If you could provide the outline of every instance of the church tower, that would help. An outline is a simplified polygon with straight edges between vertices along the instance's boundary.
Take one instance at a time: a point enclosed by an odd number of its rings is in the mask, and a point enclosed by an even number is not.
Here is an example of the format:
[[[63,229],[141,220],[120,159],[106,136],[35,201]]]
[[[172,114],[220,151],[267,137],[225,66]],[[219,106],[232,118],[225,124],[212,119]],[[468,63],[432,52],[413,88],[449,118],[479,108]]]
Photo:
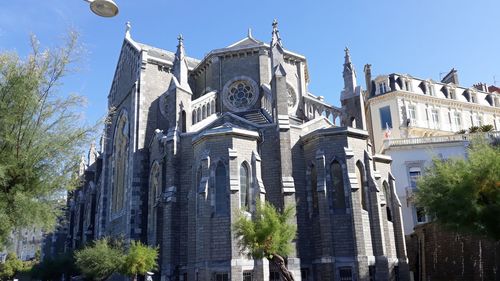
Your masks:
[[[346,46],[345,51],[345,59],[343,73],[344,84],[344,88],[341,94],[341,102],[344,113],[342,120],[342,125],[360,129],[366,129],[366,122],[364,108],[364,103],[361,86],[357,86],[356,72],[353,65],[351,61],[350,52]]]

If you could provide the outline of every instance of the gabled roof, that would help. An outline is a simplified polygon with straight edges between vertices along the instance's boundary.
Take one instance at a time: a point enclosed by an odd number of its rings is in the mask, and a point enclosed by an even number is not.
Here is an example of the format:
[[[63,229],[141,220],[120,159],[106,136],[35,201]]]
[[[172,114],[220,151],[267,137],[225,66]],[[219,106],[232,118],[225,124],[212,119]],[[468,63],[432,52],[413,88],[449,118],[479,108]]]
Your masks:
[[[164,60],[173,64],[173,63],[175,59],[175,53],[162,49],[154,47],[141,43],[137,43],[141,48],[141,50],[145,50],[147,51],[149,56],[162,60]],[[199,64],[200,60],[186,56],[187,64],[188,62],[188,67],[190,70],[194,68]]]
[[[250,30],[248,34],[248,35],[244,38],[226,47],[225,49],[230,49],[243,47],[256,46],[260,46],[264,45],[264,42],[258,40],[252,37],[251,32]]]

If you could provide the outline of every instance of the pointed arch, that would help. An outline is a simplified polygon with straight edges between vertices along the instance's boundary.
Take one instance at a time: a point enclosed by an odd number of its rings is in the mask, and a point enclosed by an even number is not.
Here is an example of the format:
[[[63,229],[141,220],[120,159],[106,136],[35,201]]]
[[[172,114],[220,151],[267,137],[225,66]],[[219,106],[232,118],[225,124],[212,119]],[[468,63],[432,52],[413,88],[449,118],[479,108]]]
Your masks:
[[[113,170],[111,202],[111,213],[117,213],[123,209],[127,175],[128,148],[129,146],[129,127],[128,114],[126,110],[122,109],[116,123],[113,141]]]
[[[392,195],[390,187],[386,180],[383,183],[383,189],[386,205],[386,210],[387,220],[392,222]]]
[[[197,122],[196,110],[193,110],[192,113],[192,124],[196,124]]]
[[[215,210],[216,214],[223,215],[228,214],[229,205],[228,186],[227,173],[225,165],[220,161],[216,164],[215,173]]]
[[[359,197],[362,209],[368,211],[368,196],[367,192],[364,168],[364,166],[361,161],[358,160],[356,164],[356,177],[358,182],[359,188]]]
[[[153,245],[157,245],[159,235],[158,234],[159,229],[158,224],[159,212],[157,203],[161,196],[162,191],[161,178],[161,170],[158,161],[154,161],[151,167],[150,172],[149,179],[148,202],[149,200],[148,209],[148,237],[149,242]]]
[[[240,208],[245,210],[249,210],[251,198],[250,197],[250,167],[246,161],[240,165]]]
[[[334,209],[339,210],[345,210],[346,207],[345,198],[344,180],[342,166],[337,160],[332,160],[330,167],[330,175],[332,184],[332,188],[334,196],[333,199],[333,203]]]
[[[317,189],[317,170],[315,165],[311,164],[309,168],[309,182],[311,189],[312,209],[312,214],[316,214],[318,213],[318,209],[319,201]]]

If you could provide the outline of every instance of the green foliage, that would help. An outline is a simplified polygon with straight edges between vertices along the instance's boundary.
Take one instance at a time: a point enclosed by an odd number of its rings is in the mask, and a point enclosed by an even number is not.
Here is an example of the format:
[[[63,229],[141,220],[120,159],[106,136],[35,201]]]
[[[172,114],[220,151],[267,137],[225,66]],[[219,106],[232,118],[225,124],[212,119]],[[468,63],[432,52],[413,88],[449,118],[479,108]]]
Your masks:
[[[469,133],[475,133],[480,132],[480,127],[476,126],[471,126],[468,130]]]
[[[12,252],[10,252],[9,254],[8,252],[6,259],[4,263],[0,264],[0,280],[12,280],[12,279],[15,275],[17,273],[23,269],[23,262],[19,259],[18,259],[16,254]]]
[[[61,95],[58,90],[62,80],[68,73],[69,67],[79,55],[77,36],[72,32],[63,47],[44,50],[40,50],[38,42],[32,37],[32,53],[24,60],[13,53],[0,53],[0,248],[4,246],[13,229],[18,228],[38,226],[46,230],[53,228],[60,210],[58,205],[63,190],[75,184],[76,180],[73,173],[83,146],[87,143],[94,129],[83,124],[79,112],[86,101],[79,95]]]
[[[494,130],[494,126],[489,124],[485,125],[479,126],[472,126],[467,130],[462,129],[462,130],[457,131],[456,134],[460,134],[475,133],[486,132],[490,132]]]
[[[273,255],[287,256],[291,250],[291,241],[296,237],[296,226],[288,222],[294,215],[294,207],[288,207],[281,213],[277,211],[275,207],[270,202],[257,203],[256,212],[253,219],[244,214],[240,214],[233,226],[236,236],[240,238],[240,247],[242,251],[248,250],[249,255],[257,259],[265,258],[272,259]]]
[[[83,274],[88,278],[94,280],[104,280],[110,276],[115,272],[122,267],[125,259],[125,255],[122,249],[111,244],[109,239],[96,240],[93,245],[85,247],[85,248],[76,252],[75,255],[76,264]]]
[[[417,204],[424,207],[425,211],[443,225],[455,231],[469,232],[490,237],[495,240],[500,240],[500,226],[499,222],[500,214],[500,147],[480,142],[472,143],[468,153],[468,159],[452,159],[445,161],[435,159],[432,165],[418,183],[418,191],[416,195]]]
[[[120,272],[121,273],[128,276],[145,275],[149,271],[153,271],[157,269],[158,248],[153,248],[143,244],[139,241],[132,241],[128,252],[121,267]]]
[[[488,132],[493,131],[494,128],[493,125],[489,124],[487,125],[483,125],[479,127],[479,130],[482,132]]]

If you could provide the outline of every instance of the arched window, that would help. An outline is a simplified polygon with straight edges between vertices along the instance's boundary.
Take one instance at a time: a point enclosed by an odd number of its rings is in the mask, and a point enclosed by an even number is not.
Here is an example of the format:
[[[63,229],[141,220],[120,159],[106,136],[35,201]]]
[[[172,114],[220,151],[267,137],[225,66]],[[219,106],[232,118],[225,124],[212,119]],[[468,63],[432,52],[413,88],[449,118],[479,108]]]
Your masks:
[[[361,205],[364,210],[368,211],[368,199],[367,192],[365,184],[365,177],[364,173],[363,166],[359,160],[356,165],[356,175],[359,187],[358,193],[359,192],[360,193],[359,197],[361,202]]]
[[[114,140],[114,163],[113,176],[112,197],[111,208],[113,213],[120,211],[123,207],[126,180],[127,176],[127,167],[126,163],[128,159],[128,136],[129,132],[128,123],[128,119],[125,110],[120,116],[117,123],[115,131]]]
[[[159,236],[157,235],[158,229],[158,210],[156,202],[161,195],[162,190],[160,180],[161,182],[160,165],[155,161],[151,168],[149,183],[150,187],[149,192],[149,204],[148,225],[149,239],[151,243],[157,244]]]
[[[249,180],[249,170],[246,164],[244,162],[240,167],[240,206],[242,209],[249,210],[249,203],[250,199],[249,192],[250,187]]]
[[[318,201],[317,182],[317,171],[315,166],[313,164],[311,167],[310,175],[310,179],[312,196],[312,200],[313,214],[316,214],[318,211]]]
[[[186,132],[187,130],[187,128],[186,113],[184,109],[181,113],[181,122],[182,122],[181,126],[182,126],[181,130],[182,132]]]
[[[229,202],[228,197],[227,174],[225,166],[222,162],[218,162],[215,173],[215,210],[217,214],[228,214],[228,208]]]
[[[332,185],[334,193],[334,209],[337,209],[342,210],[346,208],[344,187],[342,167],[338,161],[333,161],[335,162],[332,162],[330,171],[331,173]]]
[[[392,207],[391,209],[392,203],[392,195],[390,191],[390,188],[387,182],[385,180],[383,183],[383,190],[386,203],[386,209],[387,219],[388,221],[392,221]]]
[[[206,104],[202,106],[202,119],[205,119],[207,116],[207,109]]]
[[[193,110],[192,113],[192,124],[196,124],[197,123],[196,118],[196,110]]]

